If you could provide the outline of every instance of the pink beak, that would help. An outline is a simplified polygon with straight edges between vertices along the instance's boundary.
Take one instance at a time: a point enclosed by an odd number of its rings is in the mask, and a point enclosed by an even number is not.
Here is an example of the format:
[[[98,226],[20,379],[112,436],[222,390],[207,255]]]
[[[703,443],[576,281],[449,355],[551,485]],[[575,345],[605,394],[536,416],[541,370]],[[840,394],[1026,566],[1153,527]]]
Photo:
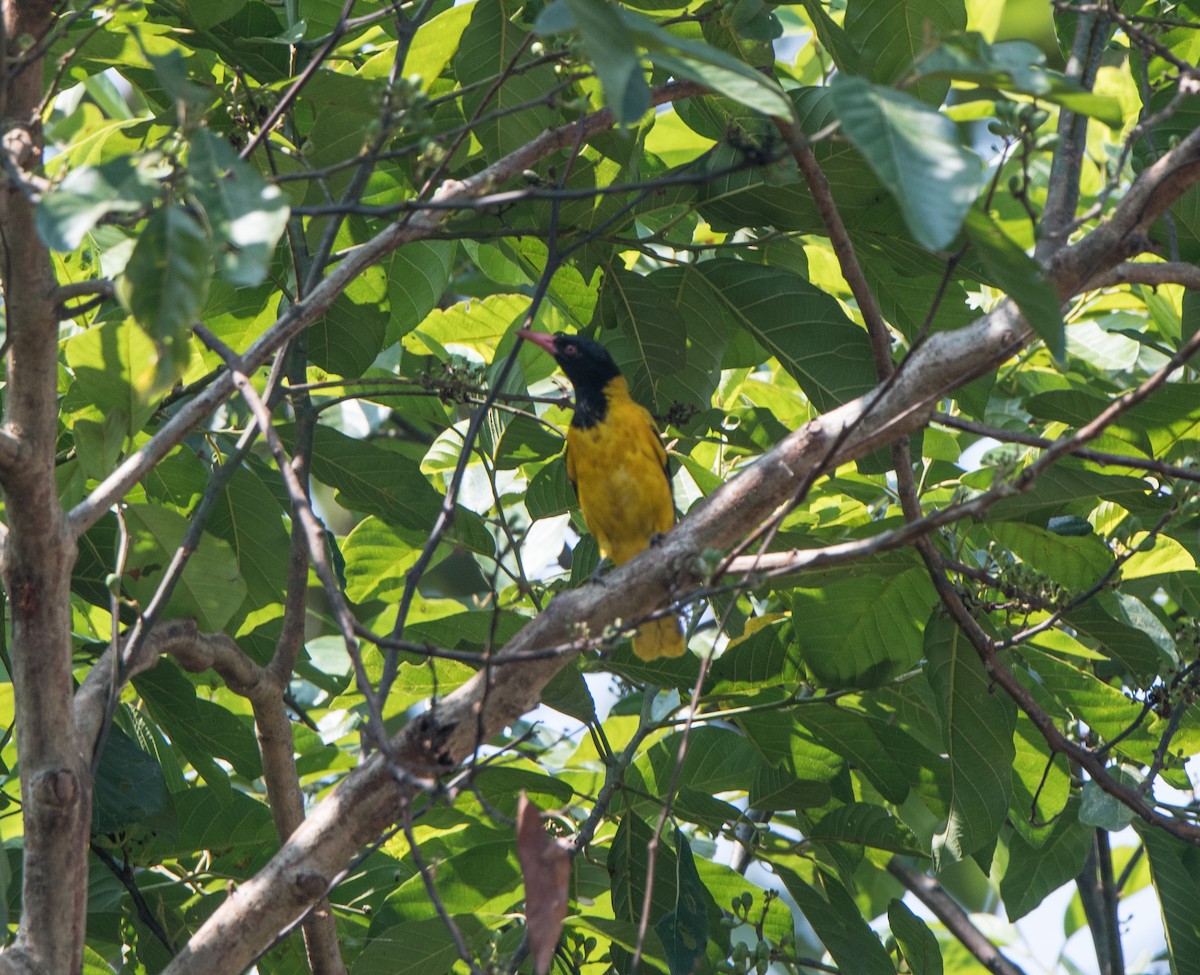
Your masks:
[[[516,334],[520,337],[536,344],[553,357],[556,353],[555,338],[552,334],[537,332],[525,329],[517,329]]]

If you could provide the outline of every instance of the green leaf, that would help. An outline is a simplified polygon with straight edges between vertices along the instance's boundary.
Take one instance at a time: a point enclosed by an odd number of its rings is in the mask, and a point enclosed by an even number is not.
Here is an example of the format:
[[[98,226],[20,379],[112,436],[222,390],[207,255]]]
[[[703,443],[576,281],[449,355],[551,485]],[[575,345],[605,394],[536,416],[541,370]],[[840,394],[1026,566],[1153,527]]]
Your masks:
[[[1072,79],[1044,67],[1045,55],[1035,44],[1025,40],[1011,40],[989,45],[981,35],[973,32],[942,39],[942,43],[916,66],[921,77],[943,77],[1025,94],[1098,119],[1113,129],[1119,129],[1124,124],[1124,113],[1117,98],[1088,91]]]
[[[121,156],[97,166],[81,166],[71,170],[53,192],[44,195],[37,206],[36,225],[44,243],[53,250],[74,251],[96,224],[110,214],[135,214],[150,206],[156,199],[162,187],[161,181],[167,171],[162,164],[136,160],[128,156]]]
[[[678,867],[675,906],[654,926],[666,952],[671,975],[691,975],[699,959],[704,955],[708,942],[708,928],[706,906],[708,891],[701,881],[688,842],[682,831],[677,828],[674,833]]]
[[[808,838],[824,842],[843,843],[889,851],[898,854],[919,856],[926,853],[910,830],[881,805],[856,802],[838,806],[826,813],[804,832]]]
[[[698,266],[663,268],[644,276],[628,272],[619,267],[610,268],[604,278],[598,314],[605,325],[602,338],[625,374],[635,398],[655,405],[662,414],[676,404],[708,409],[720,378],[722,357],[736,330],[736,322],[719,294]]]
[[[1038,906],[1048,894],[1079,875],[1092,843],[1092,831],[1080,824],[1071,805],[1056,820],[1050,834],[1039,847],[1030,846],[1020,835],[1014,835],[1009,842],[1009,861],[999,886],[1010,921],[1016,921]]]
[[[641,69],[640,47],[655,66],[679,78],[693,80],[746,107],[762,113],[790,119],[794,116],[790,101],[772,80],[729,54],[700,41],[671,34],[641,14],[601,0],[559,0],[545,9],[539,18],[537,28],[541,33],[555,33],[572,27],[577,28],[604,88],[607,104],[612,108],[620,124],[632,124],[649,109],[649,90]]]
[[[97,771],[93,807],[92,828],[94,833],[111,834],[143,822],[166,809],[168,800],[165,779],[160,765],[116,725],[110,727]]]
[[[801,677],[801,660],[791,621],[786,619],[761,622],[755,629],[730,643],[729,647],[712,665],[709,672],[711,684],[706,687],[706,693],[720,693],[771,686],[793,686]]]
[[[872,85],[860,78],[838,74],[830,84],[832,104],[846,136],[853,142],[900,206],[910,233],[921,245],[932,251],[948,247],[957,235],[981,185],[982,167],[977,155],[963,147],[952,121],[920,102],[897,91]]]
[[[407,573],[420,555],[421,549],[412,545],[396,531],[375,516],[370,516],[359,522],[342,543],[341,550],[345,563],[346,595],[356,603],[363,603],[373,599],[397,599],[403,591]]]
[[[978,253],[985,269],[997,286],[1012,298],[1032,328],[1045,342],[1055,359],[1061,363],[1066,353],[1066,338],[1060,298],[1054,286],[1044,275],[1038,263],[1009,238],[992,218],[978,210],[971,210],[966,217],[964,228],[971,243]]]
[[[1162,651],[1144,630],[1115,615],[1099,598],[1095,598],[1071,610],[1066,617],[1069,624],[1079,632],[1097,643],[1100,648],[1135,678],[1145,678],[1155,673],[1164,660]],[[1120,614],[1120,607],[1114,607],[1115,613]]]
[[[713,727],[693,729],[687,739],[687,746],[680,766],[679,756],[684,740],[681,732],[669,734],[649,748],[634,764],[633,769],[641,774],[648,791],[654,795],[664,795],[679,766],[679,781],[687,783],[691,788],[712,794],[744,788],[756,761],[753,751],[742,735],[730,730]]]
[[[889,925],[912,975],[942,975],[944,969],[940,947],[936,937],[925,923],[919,918],[900,900],[892,899],[888,905]]]
[[[1012,785],[1011,771],[1015,754],[1013,739],[1016,709],[1009,697],[995,693],[977,652],[956,625],[936,612],[926,628],[925,641],[929,678],[942,716],[945,745],[950,761],[950,815],[945,827],[934,839],[934,862],[947,863],[982,851],[995,840],[1007,814]]]
[[[775,863],[774,869],[838,967],[843,971],[864,975],[895,975],[895,967],[876,934],[867,924],[854,900],[839,881],[820,871],[816,873],[815,884],[809,884],[794,871]]]
[[[375,515],[396,528],[412,530],[427,534],[442,506],[443,496],[430,485],[416,463],[402,454],[351,438],[325,425],[318,425],[315,431],[312,470],[317,480],[336,488],[338,502],[348,509]],[[456,539],[482,555],[494,552],[494,541],[477,514],[459,506],[448,538]]]
[[[599,0],[558,0],[565,4],[604,90],[606,104],[611,107],[619,125],[630,125],[638,121],[650,108],[650,90],[645,78],[641,60],[633,35],[626,25],[619,6]],[[539,25],[550,22],[555,13],[547,8],[539,18]]]
[[[542,704],[582,722],[593,723],[597,721],[595,702],[581,672],[576,666],[568,665],[558,672],[543,689],[541,695]]]
[[[361,952],[349,967],[350,975],[443,975],[452,970],[459,959],[458,950],[453,940],[447,936],[446,924],[441,917],[427,917],[414,920],[407,920],[390,928],[382,929],[372,935]],[[478,939],[486,930],[479,920],[469,913],[452,918],[456,926],[467,939]],[[397,951],[397,945],[403,945],[403,951]]]
[[[540,468],[530,481],[525,497],[526,509],[533,520],[557,516],[573,509],[576,505],[576,498],[566,474],[565,462],[561,457],[557,457],[551,462]]]
[[[405,76],[420,78],[427,92],[449,63],[460,43],[463,31],[471,16],[475,4],[474,0],[470,0],[440,12],[421,23],[411,43],[404,65]],[[395,60],[394,50],[383,50],[364,67],[363,74],[369,76],[375,61],[385,77]]]
[[[813,740],[832,753],[843,757],[861,776],[869,781],[890,802],[900,804],[907,798],[910,789],[919,785],[923,775],[933,774],[941,760],[902,728],[873,716],[842,707],[803,707],[795,710],[795,720]]]
[[[1113,557],[1107,546],[1094,535],[1079,537],[1066,536],[1034,525],[1009,522],[990,525],[986,531],[1001,545],[1018,555],[1024,563],[1071,590],[1081,592],[1090,588],[1111,568]]]
[[[419,840],[422,858],[438,864],[438,890],[446,910],[455,913],[479,912],[496,897],[519,898],[521,875],[516,858],[516,846],[511,828],[496,828],[469,822],[449,831],[437,831]],[[403,858],[402,867],[406,875],[393,885],[384,902],[376,911],[372,919],[372,931],[386,931],[401,922],[418,922],[429,916],[429,895],[422,876],[409,855]]]
[[[389,284],[383,267],[375,265],[358,275],[334,300],[328,312],[315,322],[308,331],[309,353],[313,364],[336,375],[350,377],[362,375],[375,360],[383,348],[388,336],[389,322],[387,303]]]
[[[1050,752],[1044,738],[1028,717],[1022,713],[1018,715],[1014,744],[1016,751],[1013,769],[1013,795],[1010,820],[1022,839],[1030,846],[1038,847],[1044,843],[1063,812],[1071,792],[1070,776],[1065,756]]]
[[[1119,735],[1123,736],[1142,715],[1142,707],[1119,689],[1100,680],[1088,670],[1063,660],[1053,653],[1046,653],[1031,645],[1022,648],[1021,654],[1029,662],[1039,681],[1063,706],[1105,740],[1112,740]],[[1126,741],[1126,748],[1132,743]],[[1132,744],[1139,741],[1135,737]]]
[[[186,363],[188,354],[187,344],[192,326],[198,322],[212,275],[212,243],[206,230],[188,211],[178,205],[170,205],[153,214],[140,234],[117,288],[118,295],[129,312],[178,369]]]
[[[848,319],[835,299],[789,271],[720,259],[699,264],[699,270],[717,290],[728,313],[768,351],[798,383],[818,411],[825,412],[872,389],[876,380],[866,331]]]
[[[228,544],[236,557],[239,573],[255,609],[263,609],[281,602],[285,594],[287,578],[286,559],[280,555],[288,549],[290,538],[283,520],[283,512],[257,470],[242,468],[236,472],[215,504],[207,525],[207,531]],[[233,599],[232,591],[226,598]]]
[[[453,61],[456,76],[462,87],[472,86],[463,96],[463,109],[467,119],[482,115],[488,116],[471,127],[490,160],[517,150],[555,124],[557,115],[545,104],[560,83],[551,65],[531,66],[521,59],[520,52],[525,48],[527,60],[526,31],[512,20],[520,5],[510,0],[490,0],[474,5]],[[503,77],[505,83],[494,85],[495,79]],[[512,70],[517,66],[523,68],[519,73]]]
[[[242,792],[223,792],[217,789],[193,784],[172,796],[178,825],[177,834],[172,837],[158,832],[148,843],[143,855],[164,859],[209,851],[215,855],[232,850],[249,853],[266,848],[272,848],[279,842],[268,805]]]
[[[196,199],[203,208],[217,248],[217,271],[223,279],[238,287],[253,287],[262,282],[267,274],[276,244],[284,230],[289,216],[287,201],[277,186],[267,183],[255,170],[239,159],[235,151],[208,128],[200,128],[193,137],[189,157],[189,171]]]
[[[651,827],[632,812],[628,812],[622,817],[609,849],[607,864],[611,882],[613,912],[617,920],[637,923],[641,915],[648,872],[651,865],[648,856],[648,845],[653,835]],[[665,843],[659,843],[654,864],[649,921],[653,927],[675,908],[678,898],[678,869],[676,853]]]
[[[393,252],[387,274],[390,317],[388,328],[389,339],[398,339],[416,327],[437,306],[449,283],[457,249],[453,241],[415,241]]]
[[[228,778],[213,759],[225,758],[244,779],[253,780],[262,775],[257,742],[249,722],[241,720],[219,705],[198,697],[196,689],[172,661],[162,659],[156,667],[135,677],[133,683],[153,719],[208,784],[221,792],[223,799],[230,795]]]
[[[1133,809],[1116,797],[1103,789],[1093,780],[1088,780],[1083,786],[1078,816],[1080,824],[1115,833],[1127,828],[1137,817]],[[1135,773],[1127,767],[1112,768],[1110,773],[1117,782],[1136,792],[1145,778],[1139,773]]]
[[[1148,855],[1154,886],[1159,898],[1171,962],[1172,975],[1200,975],[1200,922],[1195,908],[1200,901],[1200,865],[1197,848],[1173,838],[1160,828],[1148,827],[1138,823],[1135,827]]]
[[[918,621],[926,617],[936,598],[925,571],[915,568],[907,572],[885,576],[875,575],[829,584],[819,590],[797,589],[792,600],[793,617],[797,622],[801,655],[810,672],[827,687],[873,687],[884,683],[914,667],[923,653],[922,633]]]
[[[202,631],[220,631],[236,611],[248,592],[233,551],[228,543],[204,532],[199,544],[191,554],[164,612],[195,617]],[[126,568],[126,589],[145,607],[154,595],[176,550],[180,545],[188,528],[188,520],[170,509],[141,504],[126,507],[125,516],[131,538]]]
[[[859,65],[866,68],[870,80],[883,85],[893,85],[908,80],[919,57],[940,38],[967,27],[967,12],[963,0],[848,0],[844,23],[846,36],[857,49]],[[924,79],[906,89],[916,98],[933,105],[940,103],[948,86],[945,81]]]
[[[157,402],[154,396],[158,351],[141,327],[129,321],[110,321],[67,340],[65,347],[65,359],[75,378],[64,403],[64,409],[78,409],[85,405],[93,406],[103,415],[118,413],[126,418],[129,437],[141,430],[152,414]]]

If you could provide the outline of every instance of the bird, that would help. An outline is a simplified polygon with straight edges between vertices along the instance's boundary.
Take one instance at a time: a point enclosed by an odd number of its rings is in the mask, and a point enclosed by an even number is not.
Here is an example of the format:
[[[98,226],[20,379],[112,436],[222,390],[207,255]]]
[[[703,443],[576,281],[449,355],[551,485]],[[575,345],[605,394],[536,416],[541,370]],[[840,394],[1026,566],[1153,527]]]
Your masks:
[[[575,394],[575,409],[566,437],[565,465],[586,525],[604,555],[618,567],[646,549],[657,536],[670,530],[676,518],[666,452],[651,414],[630,396],[628,384],[609,352],[598,342],[583,336],[518,329],[516,334],[551,354],[571,383]],[[640,624],[631,641],[636,655],[643,660],[683,656],[686,646],[678,620],[673,614]]]

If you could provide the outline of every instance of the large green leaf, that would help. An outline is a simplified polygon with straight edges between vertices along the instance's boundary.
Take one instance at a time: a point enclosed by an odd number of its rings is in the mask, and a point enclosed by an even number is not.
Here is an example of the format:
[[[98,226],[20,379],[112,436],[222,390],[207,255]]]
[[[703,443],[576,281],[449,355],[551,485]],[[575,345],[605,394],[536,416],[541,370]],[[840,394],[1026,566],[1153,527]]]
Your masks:
[[[349,967],[350,975],[443,975],[452,970],[460,958],[454,941],[449,935],[445,921],[439,917],[426,917],[418,920],[407,920],[388,929],[382,929],[371,938]],[[451,918],[457,929],[468,939],[478,939],[486,930],[479,919],[469,913]]]
[[[857,48],[858,63],[867,69],[870,80],[885,85],[897,84],[908,79],[920,57],[940,38],[967,27],[967,10],[962,0],[848,0],[844,24],[847,39]],[[908,90],[916,97],[932,105],[939,104],[949,84],[945,80],[932,83],[927,80],[918,82]]]
[[[155,409],[155,381],[158,356],[155,345],[137,324],[126,321],[110,321],[86,331],[68,340],[65,346],[66,362],[76,377],[64,403],[64,409],[92,407],[104,416],[107,429],[114,413],[125,418],[127,436],[131,436],[141,430]]]
[[[206,128],[200,128],[192,140],[189,159],[189,171],[195,196],[204,210],[210,230],[215,238],[218,273],[228,282],[238,287],[255,286],[266,277],[276,244],[284,229],[289,215],[287,203],[279,188],[265,181],[255,170],[240,160],[232,148]]]
[[[1165,654],[1141,625],[1135,626],[1126,618],[1119,605],[1096,597],[1071,610],[1066,617],[1071,626],[1094,642],[1127,672],[1137,678],[1144,678],[1156,672],[1165,661]]]
[[[436,307],[449,282],[456,252],[455,242],[439,241],[415,241],[393,252],[387,274],[390,317],[388,335],[393,338],[402,336],[415,327]]]
[[[1041,903],[1048,894],[1079,875],[1092,843],[1092,831],[1079,823],[1071,805],[1055,821],[1050,834],[1040,846],[1034,848],[1019,836],[1013,836],[1009,843],[1009,862],[999,885],[1009,919],[1015,921],[1027,914]]]
[[[44,196],[37,209],[37,228],[47,246],[55,250],[70,251],[78,247],[88,233],[101,219],[110,214],[135,214],[147,207],[157,198],[166,169],[162,164],[136,160],[127,156],[120,156],[100,165],[76,167],[64,178],[55,191]]]
[[[1197,918],[1196,906],[1200,901],[1200,863],[1197,856],[1197,848],[1179,841],[1160,829],[1139,825],[1135,827],[1148,855],[1154,886],[1158,895],[1170,956],[1172,975],[1200,975],[1200,923]]]
[[[915,99],[895,90],[873,85],[860,78],[838,75],[830,85],[832,104],[846,136],[852,141],[899,204],[910,232],[919,244],[933,251],[948,247],[958,234],[966,214],[975,201],[982,179],[981,159],[963,145],[951,120]]]
[[[453,60],[454,70],[461,85],[472,86],[463,99],[463,109],[468,118],[483,114],[487,118],[473,125],[471,130],[491,159],[515,151],[555,123],[555,114],[544,104],[558,86],[559,77],[549,64],[533,67],[525,64],[520,72],[512,72],[528,33],[513,20],[519,5],[509,0],[475,3]],[[502,76],[504,84],[494,84]]]
[[[944,37],[940,45],[920,60],[916,67],[921,78],[944,77],[1022,93],[1101,120],[1112,129],[1123,125],[1124,114],[1119,100],[1112,96],[1087,91],[1074,80],[1045,67],[1046,56],[1035,44],[1025,40],[1010,40],[990,45],[978,33],[965,33],[955,37]]]
[[[913,913],[902,901],[894,899],[888,904],[888,917],[891,930],[913,975],[942,975],[944,969],[941,951],[936,937],[924,922]]]
[[[171,204],[153,214],[141,232],[118,285],[118,293],[124,305],[155,342],[179,366],[186,362],[188,337],[192,326],[198,322],[212,275],[212,242],[206,228],[182,206]]]
[[[312,468],[314,477],[337,490],[339,502],[345,507],[367,514],[374,514],[387,523],[401,529],[410,529],[426,533],[435,521],[444,499],[428,482],[417,464],[400,453],[357,440],[324,425],[318,425],[315,431]],[[460,506],[456,510],[455,522],[448,536],[469,546],[475,551],[487,554],[494,550],[494,543],[478,515]]]
[[[934,841],[935,861],[946,863],[986,851],[998,836],[1008,810],[1012,786],[1011,772],[1015,751],[1012,741],[1016,710],[1010,698],[994,693],[992,684],[974,648],[957,626],[937,613],[926,626],[925,641],[929,677],[942,715],[946,750],[950,760],[951,804],[948,822]]]
[[[96,773],[92,829],[95,834],[112,834],[139,824],[168,808],[167,790],[162,767],[117,726],[110,728]]]
[[[257,742],[248,721],[243,721],[221,706],[198,696],[196,689],[173,662],[164,659],[154,668],[134,678],[134,685],[152,717],[204,780],[226,800],[231,796],[228,776],[213,759],[225,759],[244,778],[254,780],[262,774]]]
[[[195,617],[203,630],[220,630],[236,611],[247,593],[233,548],[226,542],[205,532],[189,558],[165,611]],[[125,517],[131,537],[124,584],[129,593],[143,606],[147,605],[162,581],[167,567],[189,528],[185,517],[165,508],[139,504],[127,506]]]
[[[665,794],[679,766],[678,781],[694,789],[712,794],[745,788],[756,762],[754,751],[743,736],[731,730],[712,727],[694,728],[685,741],[682,733],[672,733],[653,745],[633,766],[643,778],[647,791],[658,797]]]
[[[1081,592],[1090,588],[1110,569],[1113,560],[1111,552],[1095,535],[1076,537],[1060,535],[1039,526],[1008,522],[989,526],[986,531],[1000,544],[1016,554],[1028,565],[1074,592]]]
[[[917,569],[891,576],[871,576],[830,584],[819,590],[797,589],[791,605],[799,636],[802,659],[810,671],[827,687],[875,687],[912,668],[922,655],[922,633],[918,620],[925,617],[936,598],[926,574]]]
[[[287,574],[286,559],[282,557],[289,544],[289,535],[283,523],[283,514],[270,490],[254,469],[242,468],[236,472],[217,501],[207,525],[208,533],[227,542],[236,557],[240,575],[252,603],[258,610],[281,602],[285,593]]]
[[[632,124],[650,108],[649,90],[641,68],[641,52],[658,67],[679,78],[693,80],[738,103],[763,114],[791,118],[793,108],[781,89],[763,74],[729,54],[700,41],[668,33],[642,14],[599,0],[556,0],[541,13],[537,27],[541,33],[555,33],[575,27],[579,32],[604,88],[607,102],[621,124]]]
[[[699,959],[704,955],[708,942],[708,924],[706,904],[709,895],[697,871],[690,847],[682,831],[677,828],[674,837],[678,862],[676,902],[672,910],[662,917],[655,927],[666,953],[671,975],[691,975]]]
[[[805,917],[840,969],[868,975],[894,975],[895,968],[874,931],[867,925],[853,899],[840,882],[821,871],[817,871],[813,883],[807,882],[795,871],[777,864],[773,867]]]
[[[355,377],[363,374],[383,349],[389,330],[388,300],[389,284],[385,270],[377,264],[360,274],[334,300],[329,310],[308,331],[309,354],[314,364],[327,371],[344,377]]]
[[[699,270],[718,291],[720,300],[733,318],[770,352],[797,382],[818,410],[825,412],[871,389],[876,381],[866,332],[850,320],[833,298],[790,271],[726,260],[701,263]]]

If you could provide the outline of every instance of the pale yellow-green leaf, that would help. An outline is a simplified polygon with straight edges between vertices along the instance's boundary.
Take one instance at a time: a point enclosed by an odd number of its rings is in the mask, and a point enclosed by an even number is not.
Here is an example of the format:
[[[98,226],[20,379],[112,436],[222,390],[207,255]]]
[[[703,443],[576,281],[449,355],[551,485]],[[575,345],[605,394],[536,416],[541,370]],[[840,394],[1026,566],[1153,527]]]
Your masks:
[[[1194,571],[1196,566],[1194,557],[1177,541],[1173,538],[1161,535],[1157,536],[1149,548],[1145,548],[1149,533],[1143,532],[1135,535],[1131,541],[1131,547],[1139,550],[1122,566],[1122,577],[1126,580],[1186,571]]]
[[[489,363],[492,359],[497,341],[528,311],[530,299],[524,295],[498,294],[483,299],[460,302],[445,310],[435,309],[411,332],[402,339],[406,350],[419,354],[440,354],[442,349],[453,353],[468,350]]]

